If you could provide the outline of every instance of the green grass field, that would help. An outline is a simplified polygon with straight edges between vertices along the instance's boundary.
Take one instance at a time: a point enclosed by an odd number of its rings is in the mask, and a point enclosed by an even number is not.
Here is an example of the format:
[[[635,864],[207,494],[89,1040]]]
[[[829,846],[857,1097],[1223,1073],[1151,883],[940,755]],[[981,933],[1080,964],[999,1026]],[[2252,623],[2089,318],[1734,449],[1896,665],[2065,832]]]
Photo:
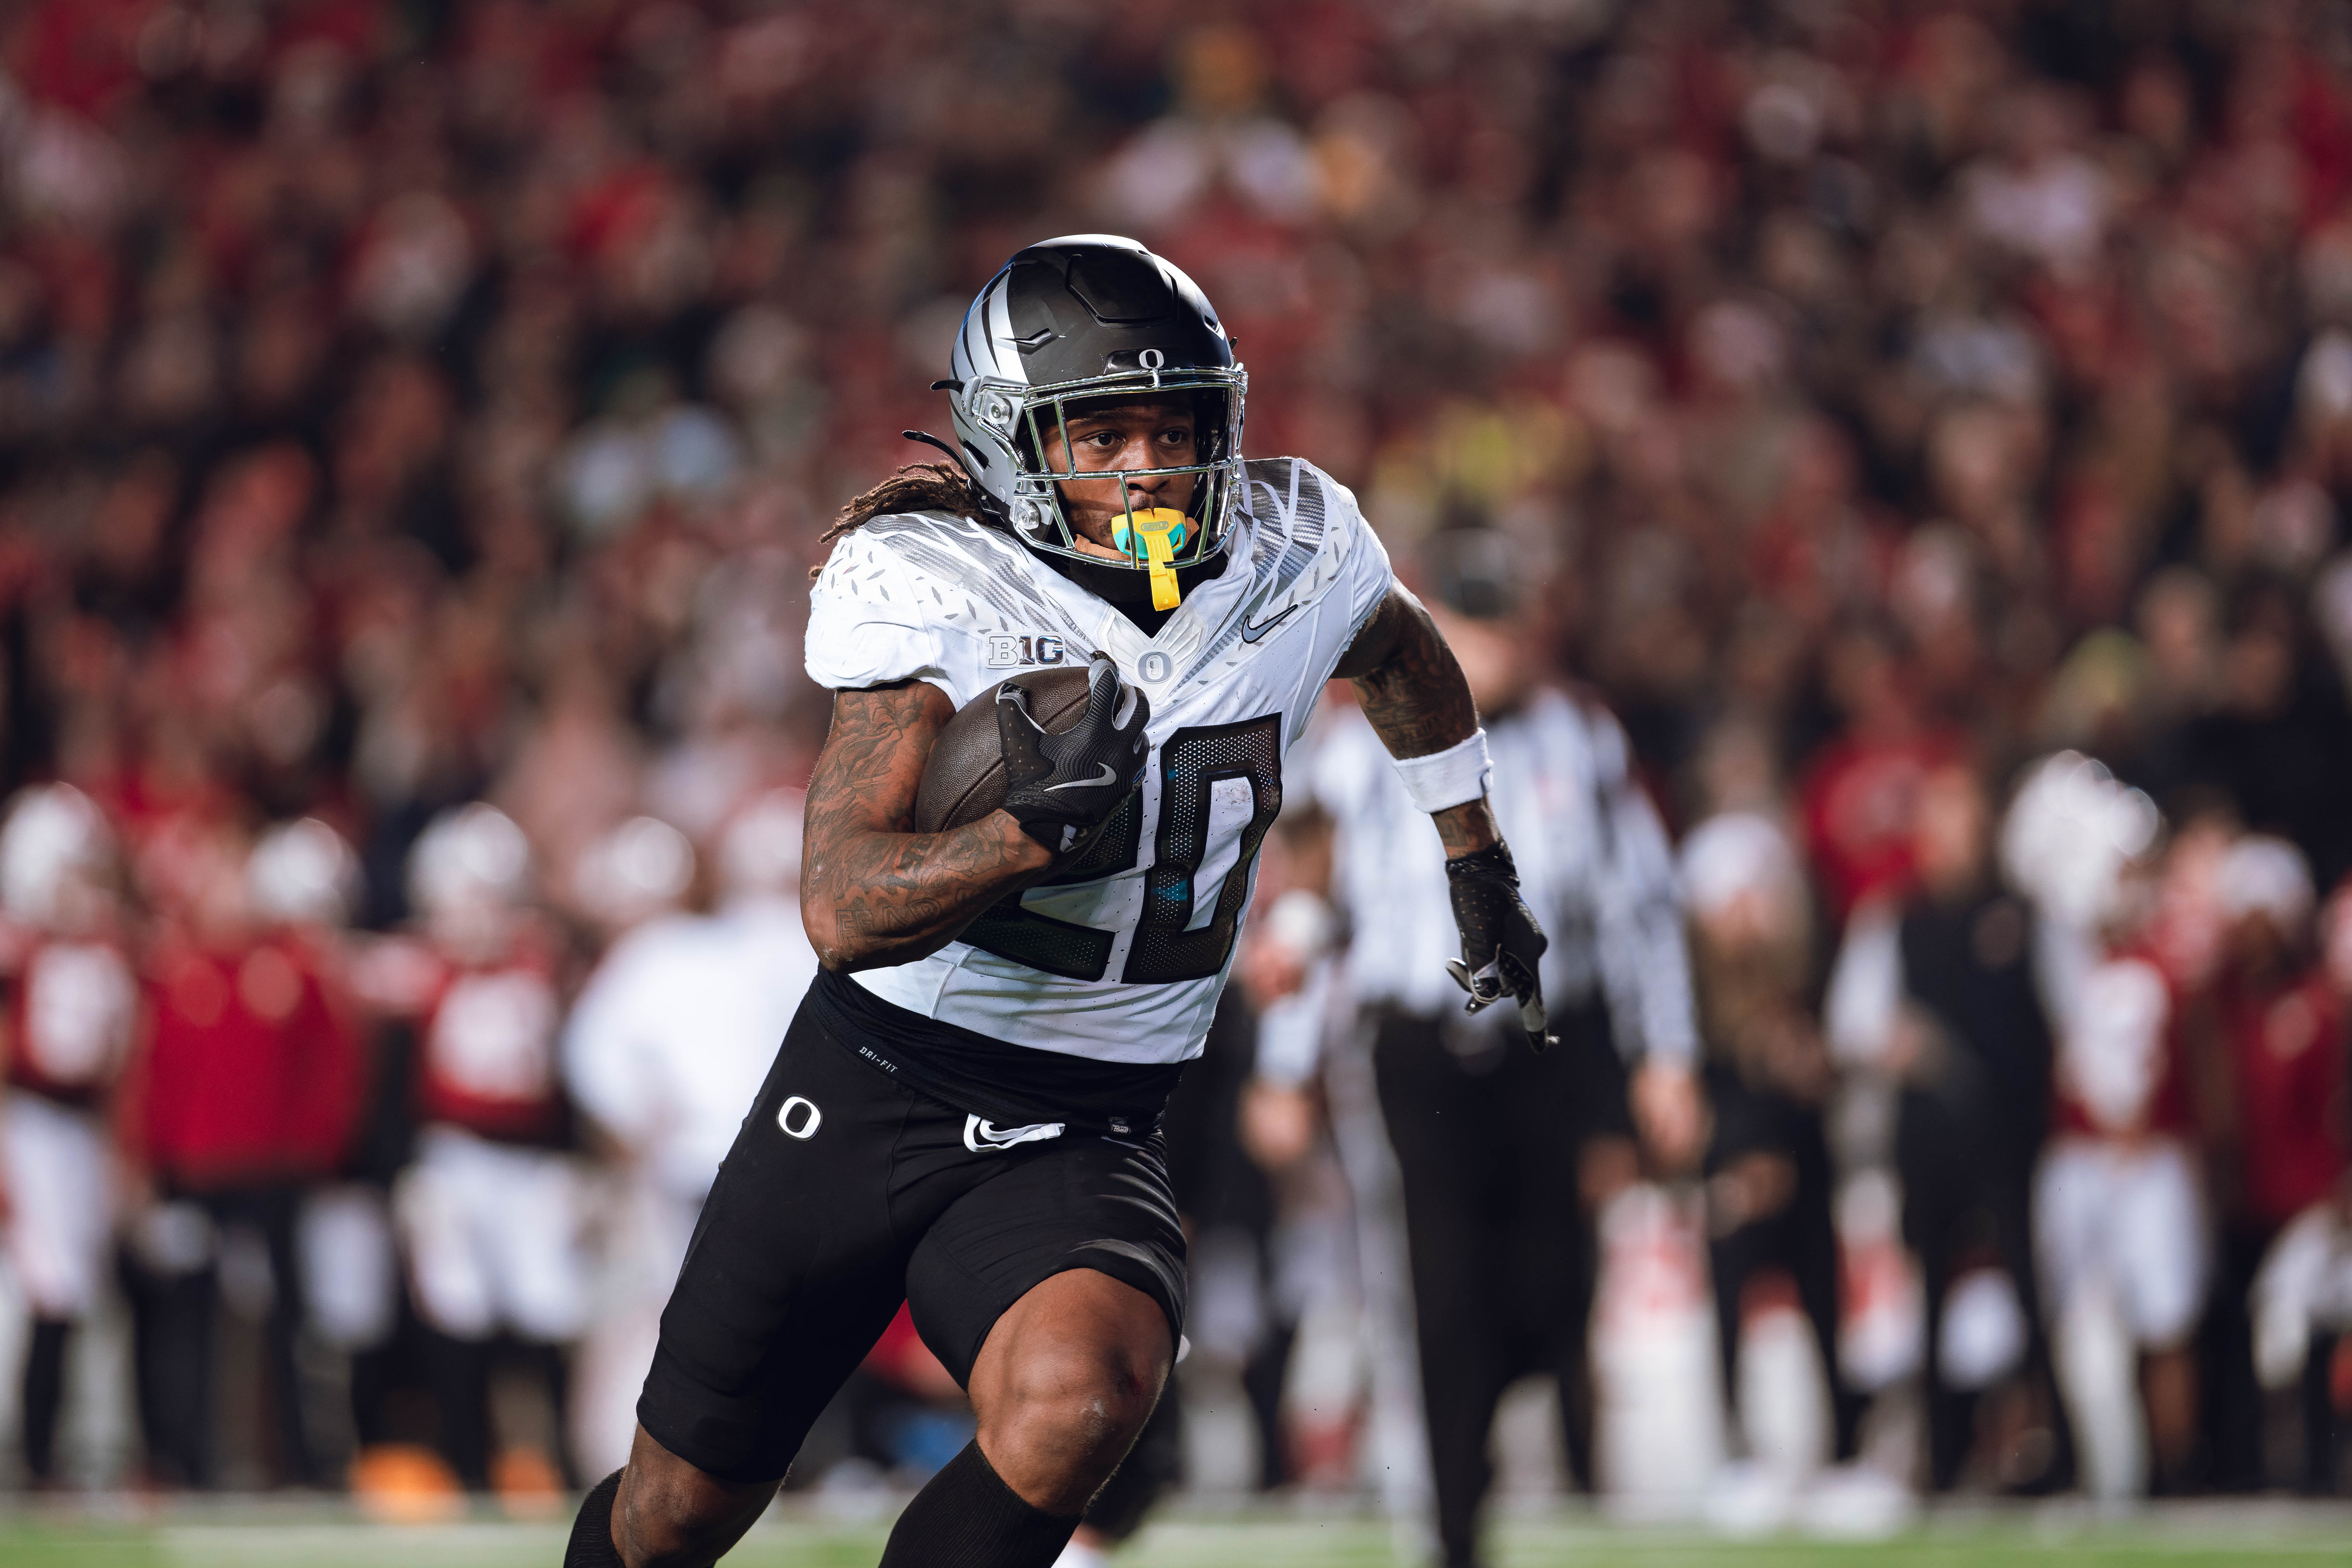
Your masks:
[[[2334,1509],[2304,1510],[2261,1508],[2163,1510],[2095,1527],[2077,1512],[1941,1516],[1896,1539],[1864,1544],[1784,1538],[1737,1542],[1687,1532],[1615,1530],[1580,1520],[1509,1521],[1498,1529],[1497,1568],[1964,1568],[2009,1563],[2099,1568],[2147,1563],[2167,1568],[2352,1564],[2352,1513]],[[147,1525],[0,1516],[0,1568],[555,1568],[562,1555],[562,1526],[475,1523],[405,1528],[364,1524],[313,1514],[277,1521],[230,1511]],[[1270,1563],[1308,1568],[1391,1568],[1397,1563],[1385,1526],[1360,1518],[1335,1519],[1181,1519],[1159,1524],[1119,1560],[1122,1568],[1253,1568]],[[726,1562],[746,1568],[870,1568],[879,1555],[883,1529],[803,1520],[765,1522]]]

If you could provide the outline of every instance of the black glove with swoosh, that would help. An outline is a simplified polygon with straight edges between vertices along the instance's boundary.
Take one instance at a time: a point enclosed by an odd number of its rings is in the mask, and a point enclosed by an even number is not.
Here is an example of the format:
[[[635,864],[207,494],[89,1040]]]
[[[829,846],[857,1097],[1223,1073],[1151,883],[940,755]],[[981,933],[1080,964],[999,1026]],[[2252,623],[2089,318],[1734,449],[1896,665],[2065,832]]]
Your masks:
[[[996,700],[1007,786],[1003,807],[1032,837],[1062,857],[1081,849],[1105,826],[1137,783],[1148,761],[1150,744],[1145,733],[1150,708],[1142,691],[1123,682],[1110,658],[1098,654],[1090,664],[1088,702],[1076,721],[1060,733],[1046,733],[1030,715],[1029,696],[1017,677],[1004,681]]]
[[[1520,894],[1516,865],[1507,846],[1498,842],[1483,849],[1446,861],[1450,899],[1463,942],[1463,959],[1447,961],[1447,970],[1470,995],[1465,1010],[1474,1014],[1508,995],[1517,1003],[1522,1025],[1534,1049],[1540,1052],[1552,1044],[1537,964],[1549,943]]]

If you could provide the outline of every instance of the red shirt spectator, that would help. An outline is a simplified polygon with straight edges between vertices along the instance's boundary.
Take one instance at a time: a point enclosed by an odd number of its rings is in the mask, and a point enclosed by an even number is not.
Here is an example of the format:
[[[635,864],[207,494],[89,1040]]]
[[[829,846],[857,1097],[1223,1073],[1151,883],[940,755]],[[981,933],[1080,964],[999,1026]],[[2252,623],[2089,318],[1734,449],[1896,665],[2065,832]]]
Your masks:
[[[1931,771],[1954,757],[1956,749],[1931,736],[1879,742],[1851,736],[1832,743],[1822,752],[1804,783],[1801,802],[1808,848],[1839,921],[1864,899],[1906,886],[1914,873],[1913,837],[1914,816],[1920,787]]]
[[[1801,804],[1807,849],[1839,924],[1863,900],[1905,888],[1914,874],[1916,814],[1922,786],[1933,770],[1961,758],[1960,744],[1923,720],[1909,674],[1887,633],[1867,626],[1848,628],[1826,655],[1826,677],[1833,699],[1850,718],[1845,732],[1817,753],[1801,784]]]
[[[142,1068],[131,1137],[155,1172],[175,1187],[202,1190],[330,1174],[343,1157],[354,1128],[363,1079],[358,1038],[349,1023],[332,1005],[301,946],[281,940],[265,940],[225,949],[176,941],[160,951],[152,966],[152,1034]]]
[[[2244,1205],[2250,1216],[2265,1226],[2280,1226],[2328,1194],[2346,1166],[2342,1120],[2345,1064],[2344,1017],[2340,1003],[2320,975],[2314,973],[2275,990],[2263,991],[2225,984],[2217,1001],[2236,1091]]]

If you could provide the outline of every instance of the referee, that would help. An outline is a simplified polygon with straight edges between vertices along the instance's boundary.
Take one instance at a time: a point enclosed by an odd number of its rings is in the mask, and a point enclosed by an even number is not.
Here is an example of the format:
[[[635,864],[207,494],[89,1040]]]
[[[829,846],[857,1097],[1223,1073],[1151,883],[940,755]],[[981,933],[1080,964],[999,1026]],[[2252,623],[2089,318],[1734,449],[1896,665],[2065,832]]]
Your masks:
[[[1335,827],[1333,894],[1352,932],[1345,979],[1371,1042],[1377,1092],[1401,1176],[1439,1538],[1446,1568],[1476,1563],[1477,1513],[1491,1480],[1487,1432],[1506,1386],[1528,1373],[1557,1377],[1570,1466],[1590,1480],[1590,1400],[1585,1350],[1594,1274],[1593,1210],[1636,1174],[1643,1151],[1658,1168],[1683,1168],[1696,1153],[1701,1121],[1693,1070],[1698,1040],[1671,852],[1657,815],[1630,775],[1624,733],[1607,710],[1548,681],[1526,650],[1538,644],[1514,589],[1502,538],[1483,530],[1440,533],[1427,553],[1436,613],[1472,686],[1489,740],[1493,807],[1517,854],[1523,895],[1554,939],[1540,969],[1560,1044],[1538,1056],[1507,1021],[1465,1015],[1443,963],[1456,943],[1441,847],[1381,758],[1379,739],[1351,710],[1331,724],[1310,764],[1312,790]]]

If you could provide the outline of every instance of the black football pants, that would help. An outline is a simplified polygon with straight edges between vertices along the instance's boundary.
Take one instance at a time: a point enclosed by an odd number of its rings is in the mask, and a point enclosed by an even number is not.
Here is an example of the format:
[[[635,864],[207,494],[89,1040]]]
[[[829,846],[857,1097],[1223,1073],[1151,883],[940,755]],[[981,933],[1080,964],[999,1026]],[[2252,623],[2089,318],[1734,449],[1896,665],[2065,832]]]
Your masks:
[[[1448,1026],[1399,1011],[1380,1016],[1372,1047],[1378,1090],[1402,1179],[1423,1391],[1444,1563],[1450,1568],[1475,1564],[1478,1511],[1493,1479],[1487,1455],[1488,1432],[1502,1393],[1519,1376],[1539,1373],[1558,1379],[1567,1451],[1580,1479],[1590,1477],[1591,1394],[1585,1346],[1595,1271],[1594,1229],[1580,1198],[1579,1164],[1584,1143],[1596,1135],[1628,1132],[1623,1073],[1593,1012],[1569,1015],[1559,1019],[1560,1044],[1539,1057],[1528,1049],[1515,1022]]]

